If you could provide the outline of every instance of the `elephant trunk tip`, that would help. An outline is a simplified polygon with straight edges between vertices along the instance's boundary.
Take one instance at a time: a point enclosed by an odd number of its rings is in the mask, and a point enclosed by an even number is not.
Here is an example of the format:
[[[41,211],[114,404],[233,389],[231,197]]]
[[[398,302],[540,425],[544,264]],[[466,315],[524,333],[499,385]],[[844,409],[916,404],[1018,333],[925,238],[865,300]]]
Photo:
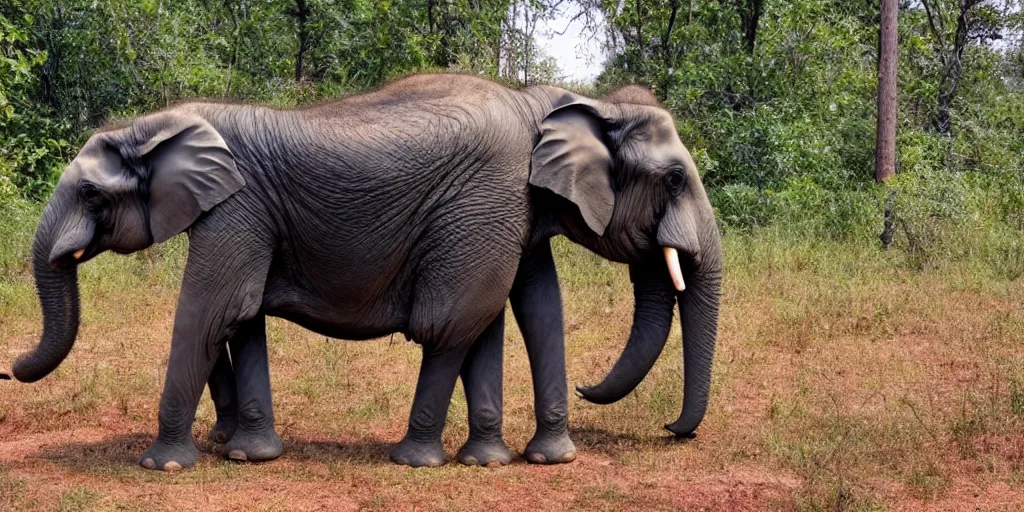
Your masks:
[[[617,396],[613,396],[601,389],[598,389],[602,386],[589,386],[577,385],[575,388],[576,395],[581,398],[595,404],[604,405],[610,404],[615,402],[622,397]]]
[[[11,376],[9,374],[5,373],[0,373],[0,380],[11,380]]]
[[[679,424],[679,422],[668,424],[665,425],[665,429],[672,433],[676,439],[692,439],[696,437],[695,427],[691,428]]]

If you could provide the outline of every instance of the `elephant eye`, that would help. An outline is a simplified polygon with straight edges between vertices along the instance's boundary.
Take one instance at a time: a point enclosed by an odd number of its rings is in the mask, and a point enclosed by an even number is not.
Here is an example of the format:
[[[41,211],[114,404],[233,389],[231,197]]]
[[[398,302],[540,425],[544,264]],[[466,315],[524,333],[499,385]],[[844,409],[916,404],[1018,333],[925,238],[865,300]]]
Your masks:
[[[98,207],[102,205],[103,201],[103,195],[100,189],[91,183],[83,183],[80,188],[79,192],[84,202],[90,207]]]
[[[664,176],[663,180],[668,190],[673,194],[678,194],[681,190],[685,182],[685,176],[682,171],[677,169],[671,171]]]

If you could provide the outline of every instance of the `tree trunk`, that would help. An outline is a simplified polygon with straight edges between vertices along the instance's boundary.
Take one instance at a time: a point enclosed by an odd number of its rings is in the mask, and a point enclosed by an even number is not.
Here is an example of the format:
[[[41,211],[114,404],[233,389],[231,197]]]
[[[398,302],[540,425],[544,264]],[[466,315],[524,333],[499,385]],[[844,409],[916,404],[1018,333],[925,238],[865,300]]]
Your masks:
[[[435,0],[427,0],[427,9],[428,23],[429,33],[432,34],[435,32],[435,23],[434,12]]]
[[[882,182],[895,175],[895,148],[897,101],[897,50],[898,46],[897,29],[897,0],[881,0],[881,16],[878,73],[878,103],[875,178],[876,182]]]
[[[288,13],[296,18],[298,43],[296,52],[295,67],[295,82],[301,82],[303,75],[303,65],[304,55],[308,47],[308,42],[307,23],[310,10],[305,0],[296,0],[294,9],[290,9]]]
[[[756,39],[759,20],[764,11],[764,0],[738,0],[736,6],[739,13],[741,25],[741,34],[747,54],[753,54],[756,46]]]

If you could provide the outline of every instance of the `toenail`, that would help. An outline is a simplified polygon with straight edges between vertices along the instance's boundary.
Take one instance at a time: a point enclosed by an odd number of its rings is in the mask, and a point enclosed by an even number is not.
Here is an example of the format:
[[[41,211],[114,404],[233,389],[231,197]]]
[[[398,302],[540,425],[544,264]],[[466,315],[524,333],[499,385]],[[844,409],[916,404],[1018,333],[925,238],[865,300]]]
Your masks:
[[[248,459],[246,453],[242,450],[237,449],[229,451],[228,458],[233,460],[240,461],[247,461]]]
[[[169,472],[180,471],[183,467],[175,461],[170,461],[164,464],[163,470]]]
[[[156,469],[156,465],[153,459],[151,458],[147,458],[143,460],[141,464],[144,468],[154,470]]]

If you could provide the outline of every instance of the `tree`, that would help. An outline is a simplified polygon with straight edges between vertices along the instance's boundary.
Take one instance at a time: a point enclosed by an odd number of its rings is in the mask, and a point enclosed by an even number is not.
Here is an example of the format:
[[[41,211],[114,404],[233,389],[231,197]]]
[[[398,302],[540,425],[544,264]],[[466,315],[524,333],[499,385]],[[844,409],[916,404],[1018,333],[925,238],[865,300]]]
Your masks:
[[[499,73],[501,77],[511,82],[525,85],[554,80],[557,67],[551,59],[544,56],[536,46],[536,32],[540,21],[551,20],[558,10],[562,0],[512,0],[508,8],[508,14],[502,22],[501,46],[499,52]]]
[[[895,150],[897,99],[897,68],[898,54],[897,15],[898,9],[897,0],[881,0],[881,11],[879,39],[877,119],[877,126],[875,170],[875,181],[882,182],[893,176],[895,172]]]
[[[987,41],[1000,39],[1003,19],[992,5],[985,5],[986,0],[957,0],[950,6],[948,0],[921,0],[939,60],[942,66],[941,78],[938,90],[938,104],[933,123],[936,131],[947,136],[951,130],[951,106],[957,96],[963,72],[964,52],[973,41],[984,45]],[[955,24],[951,33],[949,28],[950,24]],[[956,21],[949,21],[949,17],[954,17]]]

